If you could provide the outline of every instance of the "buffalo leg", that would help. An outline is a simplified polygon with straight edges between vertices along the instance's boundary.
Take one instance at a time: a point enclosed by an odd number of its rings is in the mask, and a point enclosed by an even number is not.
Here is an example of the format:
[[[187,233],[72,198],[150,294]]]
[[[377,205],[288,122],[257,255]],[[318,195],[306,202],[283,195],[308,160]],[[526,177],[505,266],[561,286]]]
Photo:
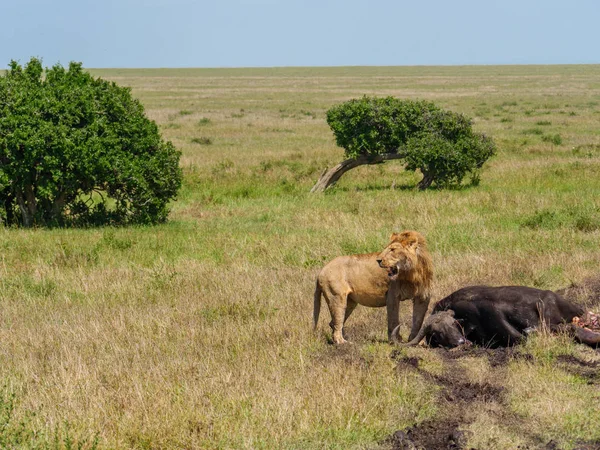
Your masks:
[[[508,346],[520,343],[526,337],[520,332],[510,323],[505,319],[502,320],[503,329],[505,333],[506,342],[501,342],[502,345],[506,345]]]
[[[592,347],[600,347],[600,332],[595,332],[585,328],[576,327],[574,331],[575,336],[575,340],[581,343],[586,344]]]

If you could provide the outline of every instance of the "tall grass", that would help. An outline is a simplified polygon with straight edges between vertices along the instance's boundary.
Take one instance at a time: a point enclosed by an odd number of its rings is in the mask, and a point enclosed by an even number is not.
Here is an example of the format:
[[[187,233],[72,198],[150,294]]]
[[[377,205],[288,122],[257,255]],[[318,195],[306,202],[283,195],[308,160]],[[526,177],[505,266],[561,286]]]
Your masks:
[[[337,349],[328,344],[328,312],[324,310],[318,333],[311,332],[312,289],[318,268],[336,255],[381,250],[393,230],[417,229],[428,238],[436,270],[435,299],[469,283],[522,284],[555,289],[597,273],[600,256],[600,166],[598,112],[600,66],[493,67],[110,70],[93,72],[131,87],[168,138],[183,152],[184,185],[167,224],[155,227],[32,230],[0,229],[0,377],[15,401],[10,421],[46,442],[65,442],[63,424],[82,446],[105,448],[346,448],[375,446],[393,431],[442,414],[435,384],[416,374],[395,371],[385,333],[385,310],[358,309],[347,323],[353,345]],[[396,163],[354,169],[324,196],[307,193],[322,170],[343,158],[323,118],[332,104],[365,94],[423,98],[474,117],[475,128],[496,138],[500,153],[485,167],[478,187],[420,192],[414,189],[419,177]],[[502,448],[540,444],[522,430],[540,428],[540,439],[554,440],[564,446],[599,437],[593,407],[598,388],[565,371],[551,356],[560,351],[597,361],[599,355],[552,336],[540,336],[525,347],[534,360],[512,362],[504,369],[493,368],[478,358],[465,369],[472,378],[502,384],[509,393],[508,413],[520,416],[523,428],[506,427],[492,410],[480,407],[478,419],[470,425],[473,446]],[[412,349],[430,371],[446,370],[434,351]],[[406,332],[411,305],[401,306]],[[198,142],[200,125],[212,142]],[[0,425],[0,440],[13,433]]]

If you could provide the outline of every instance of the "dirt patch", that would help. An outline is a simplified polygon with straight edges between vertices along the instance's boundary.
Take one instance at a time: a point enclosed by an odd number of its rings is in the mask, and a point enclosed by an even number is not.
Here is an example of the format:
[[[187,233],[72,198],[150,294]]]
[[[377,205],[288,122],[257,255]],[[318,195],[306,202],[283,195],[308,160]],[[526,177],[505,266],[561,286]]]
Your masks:
[[[446,421],[427,421],[407,429],[397,431],[389,438],[389,442],[394,450],[438,449],[462,449],[466,445],[467,437],[464,432],[459,429],[461,423],[457,420],[448,420]]]
[[[574,283],[568,287],[557,291],[557,293],[561,295],[568,300],[581,305],[584,309],[596,312],[600,312],[600,276],[585,278],[581,283]]]
[[[596,368],[600,367],[600,362],[596,361],[589,361],[583,360],[572,355],[559,355],[557,358],[558,361],[564,363],[574,365],[581,367]]]
[[[397,362],[397,371],[402,372],[409,370],[416,372],[428,380],[435,383],[442,388],[439,394],[439,400],[443,403],[442,416],[438,419],[426,421],[403,430],[398,430],[385,441],[393,450],[420,449],[463,449],[468,439],[468,434],[460,428],[470,424],[474,418],[468,417],[469,408],[467,406],[475,402],[494,403],[504,404],[504,388],[485,383],[479,383],[465,382],[466,376],[466,370],[456,363],[456,351],[450,352],[439,350],[454,355],[446,359],[447,370],[444,371],[445,375],[439,375],[433,374],[421,368],[420,363],[421,359],[416,357],[401,357],[398,351],[393,351],[392,356]],[[473,351],[469,351],[469,355],[473,355]]]
[[[600,370],[599,372],[600,362],[583,360],[572,355],[561,355],[557,357],[557,361],[561,364],[562,368],[571,374],[579,376],[585,379],[590,384],[596,384],[600,383]]]
[[[465,370],[458,362],[462,357],[486,357],[492,367],[500,368],[515,360],[534,361],[533,355],[521,352],[518,347],[490,349],[478,347],[464,347],[450,351],[442,349],[430,349],[439,353],[445,365],[443,375],[437,375],[424,370],[421,366],[421,358],[403,356],[400,350],[393,351],[391,356],[397,363],[396,370],[400,372],[413,371],[441,387],[439,394],[440,416],[405,429],[397,431],[386,439],[384,447],[394,450],[426,450],[465,449],[469,438],[468,426],[475,420],[473,413],[473,405],[489,404],[484,408],[498,417],[498,422],[505,426],[517,428],[520,434],[530,442],[533,447],[525,446],[524,449],[533,448],[557,450],[561,448],[554,440],[547,442],[533,430],[526,429],[521,426],[521,418],[506,409],[505,388],[487,383],[476,383],[468,382]],[[584,360],[571,355],[562,355],[556,359],[563,369],[587,379],[589,383],[597,383],[600,378],[600,362]],[[577,443],[575,448],[582,450],[600,450],[600,441]]]
[[[443,377],[435,377],[439,380],[440,384],[444,384],[448,387],[443,397],[448,401],[453,402],[457,401],[470,403],[475,401],[504,403],[504,387],[498,387],[485,383],[458,383],[455,381],[446,379]]]
[[[574,450],[599,450],[600,448],[600,440],[596,440],[594,441],[583,442],[581,441],[577,442],[574,448]]]
[[[420,375],[429,380],[444,388],[441,392],[440,396],[448,402],[463,402],[470,403],[475,401],[504,403],[504,388],[486,383],[477,383],[465,382],[466,377],[465,370],[459,366],[451,359],[448,370],[444,372],[448,375],[439,375],[433,374],[424,370],[419,367],[420,358],[414,357],[399,357],[396,355],[397,364],[396,371],[416,370]]]
[[[465,357],[486,357],[493,368],[505,366],[512,360],[523,360],[533,362],[533,356],[527,353],[523,353],[516,347],[497,348],[495,349],[472,346],[470,347],[458,347],[449,351],[442,349],[437,349],[438,353],[443,359],[450,360],[456,360]]]
[[[400,372],[404,367],[418,369],[419,367],[419,362],[423,359],[416,357],[401,357],[401,352],[398,350],[393,350],[390,357],[398,363],[396,367]]]

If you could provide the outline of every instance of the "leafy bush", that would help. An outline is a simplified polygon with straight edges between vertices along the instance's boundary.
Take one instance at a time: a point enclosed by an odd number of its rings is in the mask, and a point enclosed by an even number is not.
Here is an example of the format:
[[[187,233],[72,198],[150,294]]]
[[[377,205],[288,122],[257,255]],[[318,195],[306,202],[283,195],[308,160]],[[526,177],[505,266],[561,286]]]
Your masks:
[[[360,99],[353,99],[331,108],[327,113],[327,122],[334,133],[337,145],[345,149],[346,156],[355,158],[361,155],[376,155],[386,153],[397,153],[410,136],[422,130],[428,117],[434,112],[440,110],[432,103],[421,101],[404,101],[393,97],[379,98],[365,96]]]
[[[464,177],[470,173],[474,184],[479,183],[479,176],[478,171],[490,156],[494,154],[495,148],[492,140],[484,136],[466,136],[460,137],[455,140],[451,140],[437,134],[429,133],[422,133],[408,140],[405,152],[406,170],[421,170],[424,179],[418,185],[422,188],[427,188],[434,182],[441,187],[460,184]]]
[[[427,188],[433,183],[442,186],[453,184],[459,184],[469,172],[478,181],[477,172],[489,157],[495,153],[495,145],[491,139],[473,132],[470,119],[461,114],[443,110],[431,102],[403,100],[392,97],[378,98],[366,97],[354,99],[331,108],[327,113],[327,121],[334,133],[338,145],[345,149],[346,157],[353,158],[395,154],[405,160],[407,170],[420,170],[425,177],[419,184],[419,188]]]
[[[156,124],[145,116],[143,106],[131,96],[131,89],[94,77],[83,71],[81,63],[71,63],[66,71],[60,64],[44,71],[40,60],[33,57],[24,68],[14,61],[10,62],[10,68],[0,80],[0,218],[7,223],[27,226],[74,223],[155,223],[167,220],[168,202],[174,198],[181,184],[180,154],[171,143],[162,140]]]

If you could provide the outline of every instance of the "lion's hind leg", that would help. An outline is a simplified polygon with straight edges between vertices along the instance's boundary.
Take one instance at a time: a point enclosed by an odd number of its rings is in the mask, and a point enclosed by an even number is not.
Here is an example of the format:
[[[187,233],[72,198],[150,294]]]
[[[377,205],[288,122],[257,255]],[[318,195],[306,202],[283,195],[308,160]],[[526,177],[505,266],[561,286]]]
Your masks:
[[[327,303],[332,318],[330,325],[333,333],[332,338],[334,344],[342,344],[347,342],[343,335],[343,326],[345,321],[356,305],[352,306],[350,312],[347,311],[348,303],[348,294],[344,292],[333,292],[329,287],[322,290]]]

